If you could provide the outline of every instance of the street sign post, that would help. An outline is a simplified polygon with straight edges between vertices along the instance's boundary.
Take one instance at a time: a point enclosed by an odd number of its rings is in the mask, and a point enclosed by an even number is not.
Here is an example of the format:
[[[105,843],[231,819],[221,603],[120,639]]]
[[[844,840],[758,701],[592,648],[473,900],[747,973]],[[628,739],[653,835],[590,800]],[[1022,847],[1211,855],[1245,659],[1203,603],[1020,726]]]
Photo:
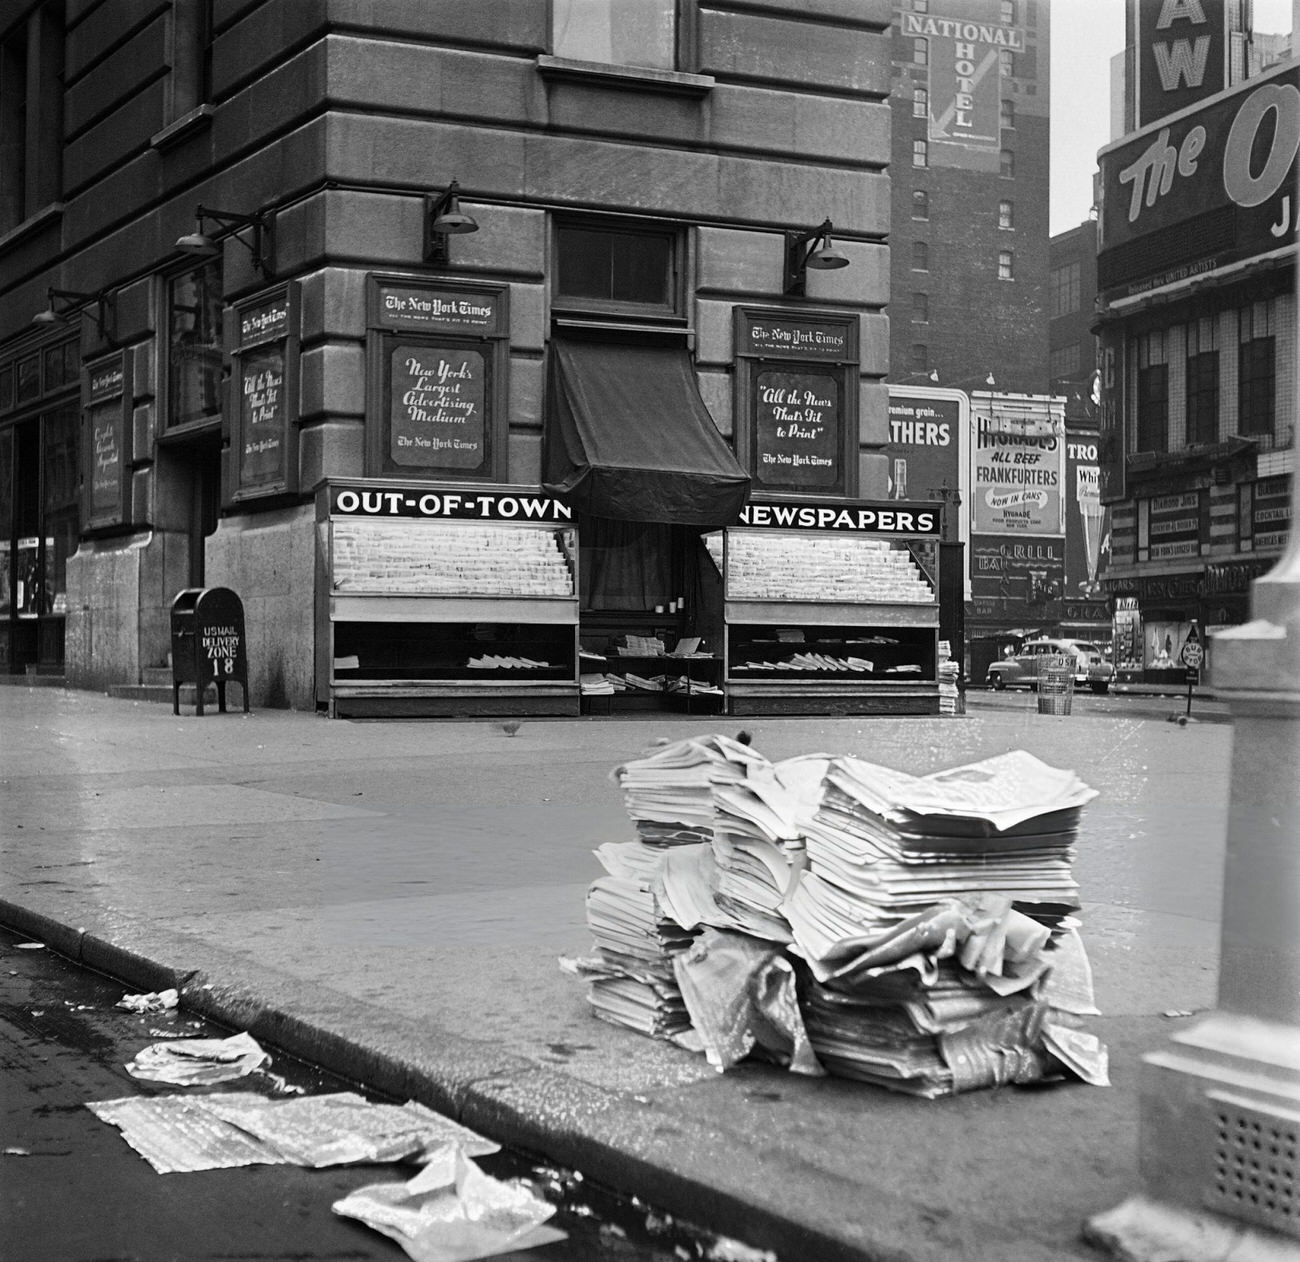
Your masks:
[[[1193,685],[1199,682],[1200,669],[1204,659],[1204,647],[1200,639],[1196,625],[1194,621],[1180,652],[1180,659],[1186,669],[1187,687],[1187,697],[1186,714],[1190,717],[1191,711]]]

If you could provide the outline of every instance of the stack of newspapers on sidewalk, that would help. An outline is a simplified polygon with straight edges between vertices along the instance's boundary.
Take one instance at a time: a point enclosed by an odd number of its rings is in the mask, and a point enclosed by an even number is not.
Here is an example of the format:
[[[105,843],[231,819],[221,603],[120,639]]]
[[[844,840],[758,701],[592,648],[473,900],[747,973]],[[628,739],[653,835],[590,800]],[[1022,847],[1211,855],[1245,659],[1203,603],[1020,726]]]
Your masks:
[[[772,763],[742,739],[713,735],[666,743],[615,771],[637,840],[606,843],[595,852],[606,872],[591,884],[586,901],[594,953],[560,963],[587,983],[596,1016],[702,1053],[721,1072],[751,1054],[808,1074],[828,1073],[927,1098],[1004,1084],[1076,1079],[1107,1085],[1107,1049],[1081,1025],[1097,1011],[1078,919],[1079,893],[1071,868],[1083,805],[1097,794],[1077,777],[1021,750],[920,777],[847,756],[807,755]]]

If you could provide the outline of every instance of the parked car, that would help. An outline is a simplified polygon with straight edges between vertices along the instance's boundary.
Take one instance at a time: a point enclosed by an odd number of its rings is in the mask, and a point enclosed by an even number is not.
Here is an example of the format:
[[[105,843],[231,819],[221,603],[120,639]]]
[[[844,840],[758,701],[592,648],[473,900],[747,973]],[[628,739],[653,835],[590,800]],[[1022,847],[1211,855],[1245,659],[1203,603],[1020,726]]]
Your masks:
[[[1016,653],[989,664],[986,683],[995,690],[1013,686],[1028,686],[1032,692],[1037,689],[1044,658],[1064,656],[1072,659],[1074,664],[1073,677],[1076,686],[1088,685],[1094,693],[1103,694],[1108,691],[1115,672],[1113,664],[1107,660],[1099,646],[1090,642],[1071,639],[1041,637],[1027,640]]]

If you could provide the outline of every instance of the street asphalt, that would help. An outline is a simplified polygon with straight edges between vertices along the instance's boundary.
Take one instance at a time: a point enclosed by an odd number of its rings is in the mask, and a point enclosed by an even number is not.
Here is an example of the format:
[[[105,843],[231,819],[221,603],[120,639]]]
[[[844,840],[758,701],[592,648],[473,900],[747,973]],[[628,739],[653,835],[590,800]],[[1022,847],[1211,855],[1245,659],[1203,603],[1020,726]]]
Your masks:
[[[570,1165],[664,1210],[776,1253],[781,1261],[1034,1262],[1098,1256],[1080,1237],[1084,1221],[1136,1193],[1139,1061],[1214,1002],[1232,725],[1131,716],[1039,715],[1033,698],[952,717],[752,718],[753,746],[773,760],[804,752],[846,753],[922,773],[1019,747],[1076,772],[1100,793],[1086,808],[1075,867],[1101,1016],[1085,1023],[1109,1046],[1111,1085],[1000,1089],[926,1102],[836,1078],[808,1079],[755,1063],[719,1076],[700,1057],[596,1020],[557,957],[587,952],[583,893],[600,870],[593,848],[634,836],[610,771],[660,739],[742,727],[729,718],[523,720],[513,737],[493,720],[346,722],[286,710],[172,715],[170,706],[51,687],[0,687],[0,922],[140,991],[177,985],[190,1008],[351,1079],[431,1105],[496,1138]]]

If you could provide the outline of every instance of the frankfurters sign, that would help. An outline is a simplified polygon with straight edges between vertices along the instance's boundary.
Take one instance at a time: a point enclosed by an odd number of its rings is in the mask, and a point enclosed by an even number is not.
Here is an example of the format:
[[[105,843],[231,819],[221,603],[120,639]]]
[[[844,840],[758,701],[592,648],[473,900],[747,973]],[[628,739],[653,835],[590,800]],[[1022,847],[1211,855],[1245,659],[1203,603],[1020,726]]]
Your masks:
[[[1300,148],[1300,68],[1290,65],[1147,129],[1100,154],[1103,195],[1100,266],[1106,288],[1128,285],[1131,291],[1142,288],[1131,283],[1157,274],[1156,284],[1175,281],[1284,247],[1295,240],[1297,153]],[[1106,259],[1111,252],[1158,233],[1166,233],[1164,242],[1147,242]],[[1175,235],[1186,247],[1178,251]]]

